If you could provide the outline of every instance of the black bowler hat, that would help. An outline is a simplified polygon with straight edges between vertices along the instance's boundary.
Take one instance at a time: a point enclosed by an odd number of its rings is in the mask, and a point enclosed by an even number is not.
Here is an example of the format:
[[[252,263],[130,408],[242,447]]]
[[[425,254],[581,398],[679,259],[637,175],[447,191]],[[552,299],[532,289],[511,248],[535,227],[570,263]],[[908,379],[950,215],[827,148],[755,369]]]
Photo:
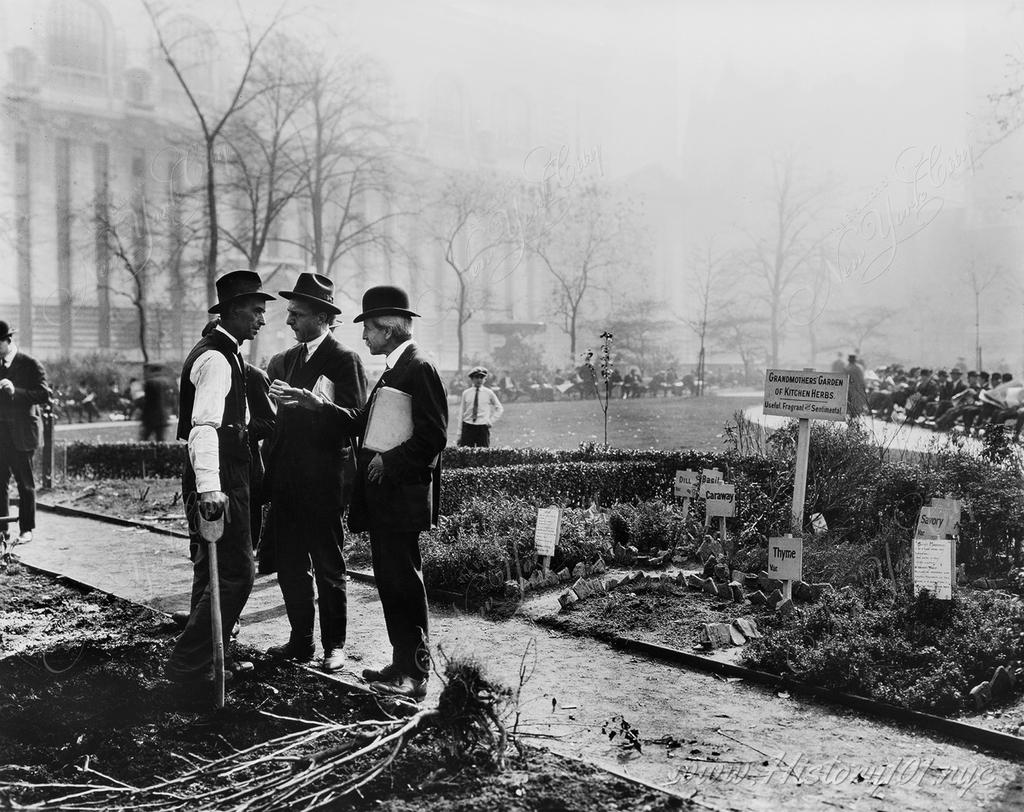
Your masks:
[[[222,312],[225,305],[234,300],[247,296],[257,295],[265,300],[272,300],[276,298],[262,290],[262,283],[258,274],[250,270],[241,269],[228,272],[215,281],[216,287],[218,302],[207,311],[212,314]]]
[[[403,289],[396,286],[384,285],[371,288],[366,291],[362,300],[362,312],[353,321],[357,323],[369,318],[391,315],[416,317],[420,315],[410,310],[408,295]]]
[[[4,321],[0,321],[0,340],[8,340],[13,336],[14,330],[9,327],[8,323]]]
[[[322,275],[303,271],[298,277],[292,291],[280,291],[279,295],[286,299],[296,299],[310,302],[320,309],[339,316],[342,310],[334,304],[334,286],[332,280]]]

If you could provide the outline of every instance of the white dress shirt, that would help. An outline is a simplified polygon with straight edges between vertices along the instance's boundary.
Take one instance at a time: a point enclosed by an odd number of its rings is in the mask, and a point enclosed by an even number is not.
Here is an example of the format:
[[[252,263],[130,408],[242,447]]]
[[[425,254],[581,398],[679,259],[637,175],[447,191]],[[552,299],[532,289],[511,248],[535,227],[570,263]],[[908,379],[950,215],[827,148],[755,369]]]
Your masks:
[[[196,488],[199,493],[221,490],[219,471],[219,439],[216,430],[222,425],[225,399],[230,391],[232,371],[230,363],[220,351],[208,349],[197,358],[191,370],[190,379],[195,388],[195,399],[192,412],[192,425],[188,439],[188,452],[196,477]],[[235,357],[244,379],[245,373],[245,362],[236,350]],[[225,334],[237,345],[237,340],[219,325],[215,329]],[[245,407],[245,424],[249,419],[247,401]]]
[[[413,342],[413,339],[408,339],[397,347],[385,357],[386,370],[389,370],[394,367],[406,348],[410,346]]]
[[[473,419],[473,405],[476,394],[476,387],[468,387],[462,394],[461,406],[462,422],[472,425],[483,425],[492,426],[502,415],[504,410],[502,405],[493,391],[487,387],[482,385],[479,390],[477,417]]]

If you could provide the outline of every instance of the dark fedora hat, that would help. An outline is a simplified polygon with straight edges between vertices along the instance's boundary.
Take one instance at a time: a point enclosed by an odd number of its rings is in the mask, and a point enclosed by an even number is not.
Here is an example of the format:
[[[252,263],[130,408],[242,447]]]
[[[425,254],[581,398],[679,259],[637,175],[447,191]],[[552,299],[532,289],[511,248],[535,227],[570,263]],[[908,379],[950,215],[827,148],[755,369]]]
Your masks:
[[[262,290],[262,282],[258,274],[248,269],[240,269],[228,272],[216,280],[216,289],[218,302],[207,311],[212,314],[222,312],[225,305],[242,297],[255,295],[267,300],[272,300],[276,298]]]
[[[0,321],[0,340],[6,340],[10,339],[15,331],[10,327],[6,321]]]
[[[366,319],[390,315],[398,315],[418,318],[419,314],[409,310],[409,301],[407,293],[400,287],[388,285],[374,286],[366,291],[362,300],[362,311],[353,321],[360,322]]]
[[[307,301],[315,305],[320,309],[336,315],[342,312],[334,303],[334,288],[333,281],[327,277],[322,275],[308,272],[301,272],[298,277],[292,291],[279,291],[281,298]]]

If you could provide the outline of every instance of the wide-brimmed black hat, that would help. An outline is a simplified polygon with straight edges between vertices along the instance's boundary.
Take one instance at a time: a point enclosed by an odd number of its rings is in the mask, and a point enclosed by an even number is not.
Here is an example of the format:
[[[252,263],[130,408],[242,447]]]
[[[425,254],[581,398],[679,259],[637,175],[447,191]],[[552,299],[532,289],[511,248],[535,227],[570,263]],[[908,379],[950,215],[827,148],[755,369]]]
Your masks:
[[[310,302],[320,309],[339,316],[342,310],[334,304],[334,285],[331,279],[322,275],[303,271],[298,277],[292,291],[278,291],[281,297],[287,299],[296,299]]]
[[[0,321],[0,340],[6,340],[10,339],[15,331],[10,327],[6,321]]]
[[[358,323],[368,318],[391,315],[418,317],[419,314],[409,310],[409,301],[407,293],[400,287],[388,285],[383,285],[370,288],[365,293],[362,300],[362,312],[353,321]]]
[[[225,305],[232,301],[247,296],[255,295],[261,297],[265,300],[273,300],[277,298],[262,290],[262,282],[258,274],[253,271],[245,269],[240,269],[226,273],[215,281],[218,302],[207,311],[211,313],[221,313]]]

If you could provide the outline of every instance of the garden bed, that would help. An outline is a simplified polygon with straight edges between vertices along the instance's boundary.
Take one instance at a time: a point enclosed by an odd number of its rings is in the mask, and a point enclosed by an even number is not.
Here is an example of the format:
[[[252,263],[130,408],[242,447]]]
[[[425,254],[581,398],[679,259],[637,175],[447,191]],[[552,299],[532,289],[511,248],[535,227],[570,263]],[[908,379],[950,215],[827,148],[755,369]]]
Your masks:
[[[229,688],[227,708],[214,712],[208,699],[175,690],[158,676],[174,636],[174,627],[164,616],[98,592],[88,592],[10,564],[0,577],[0,633],[5,654],[0,660],[0,807],[57,797],[76,791],[68,787],[33,788],[40,784],[147,784],[182,773],[206,759],[218,758],[303,727],[296,719],[350,723],[381,718],[381,710],[367,695],[339,693],[333,683],[301,670],[256,657],[256,675]],[[537,749],[519,746],[509,752],[505,769],[497,773],[481,753],[453,762],[441,736],[429,730],[415,737],[381,775],[342,802],[346,809],[443,810],[637,809],[656,810],[684,807],[681,801]]]

